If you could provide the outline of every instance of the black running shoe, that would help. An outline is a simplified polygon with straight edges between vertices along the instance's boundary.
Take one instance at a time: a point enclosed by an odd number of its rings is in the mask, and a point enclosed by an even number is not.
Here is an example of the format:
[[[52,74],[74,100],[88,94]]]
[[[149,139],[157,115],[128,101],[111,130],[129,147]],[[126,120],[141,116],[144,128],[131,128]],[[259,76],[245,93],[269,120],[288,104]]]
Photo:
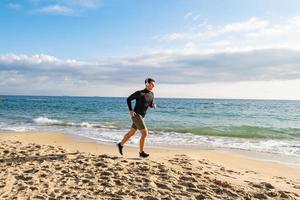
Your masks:
[[[149,156],[149,154],[148,154],[143,151],[139,153],[139,156],[145,158]]]
[[[119,143],[117,144],[119,151],[119,152],[122,156],[123,154],[123,150],[122,152],[123,146]]]

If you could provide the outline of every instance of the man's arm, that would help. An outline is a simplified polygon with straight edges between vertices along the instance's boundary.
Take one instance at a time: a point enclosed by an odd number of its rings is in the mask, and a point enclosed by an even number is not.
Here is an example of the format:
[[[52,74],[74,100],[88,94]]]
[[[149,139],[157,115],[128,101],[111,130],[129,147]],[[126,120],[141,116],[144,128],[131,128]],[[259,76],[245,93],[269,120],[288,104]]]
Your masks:
[[[152,101],[150,105],[150,107],[156,109],[157,105],[156,107],[156,104]]]
[[[130,112],[131,111],[133,110],[131,103],[132,100],[136,99],[139,93],[139,91],[136,91],[136,92],[130,95],[127,99],[127,104]]]
[[[153,96],[153,98],[149,106],[150,106],[150,107],[155,109],[156,107],[156,105],[153,101],[154,97],[154,93]]]
[[[153,99],[150,104],[150,107],[153,108],[154,106]]]

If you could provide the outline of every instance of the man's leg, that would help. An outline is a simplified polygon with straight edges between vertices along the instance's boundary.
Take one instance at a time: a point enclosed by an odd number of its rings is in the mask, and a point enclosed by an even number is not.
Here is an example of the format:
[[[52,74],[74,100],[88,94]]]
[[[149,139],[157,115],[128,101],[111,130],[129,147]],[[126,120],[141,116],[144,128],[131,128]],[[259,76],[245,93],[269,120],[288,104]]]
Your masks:
[[[139,131],[141,132],[140,144],[140,152],[143,152],[144,148],[145,140],[148,134],[148,130],[147,129],[143,129]]]
[[[131,128],[129,132],[125,134],[122,140],[119,144],[123,145],[122,146],[135,134],[137,130],[133,128]]]

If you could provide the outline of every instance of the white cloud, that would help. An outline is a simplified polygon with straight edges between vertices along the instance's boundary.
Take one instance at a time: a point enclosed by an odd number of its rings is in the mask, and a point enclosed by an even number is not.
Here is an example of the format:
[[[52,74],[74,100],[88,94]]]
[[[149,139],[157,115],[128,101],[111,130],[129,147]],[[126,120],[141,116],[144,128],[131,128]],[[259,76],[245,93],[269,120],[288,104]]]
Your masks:
[[[0,55],[0,63],[2,66],[5,65],[19,65],[25,67],[35,67],[33,66],[48,67],[53,68],[56,66],[61,67],[59,66],[65,65],[70,67],[74,67],[78,65],[86,65],[86,63],[77,61],[73,59],[62,60],[57,58],[56,57],[43,54],[39,54],[30,56],[26,55],[6,54],[4,55]]]
[[[197,21],[200,17],[200,15],[197,15],[193,17],[193,21]]]
[[[300,16],[294,16],[281,21],[274,22],[256,17],[252,17],[246,20],[219,25],[210,24],[207,22],[201,24],[201,26],[194,24],[194,28],[190,28],[185,31],[181,32],[170,33],[155,37],[155,39],[159,41],[161,46],[165,46],[167,52],[170,50],[172,45],[173,51],[178,51],[182,50],[187,42],[192,42],[196,48],[192,50],[190,47],[189,51],[194,52],[200,52],[207,51],[205,52],[232,51],[239,51],[255,49],[278,48],[298,49],[300,45]],[[224,47],[221,50],[220,47]]]
[[[248,20],[243,22],[238,22],[225,25],[219,32],[225,32],[223,33],[232,32],[243,32],[254,31],[259,30],[265,28],[269,25],[269,23],[268,21],[259,19],[255,17],[253,17]]]
[[[62,1],[58,1],[66,4],[67,4],[71,6],[80,6],[86,8],[96,8],[100,6],[102,2],[102,0],[64,0]]]
[[[170,41],[175,40],[186,39],[188,35],[185,34],[187,33],[170,33],[172,34],[168,34],[160,37],[158,36],[155,37],[161,40],[166,40]]]
[[[100,6],[103,2],[103,0],[26,0],[29,2],[34,5],[38,5],[51,4],[57,4],[73,6],[78,6],[88,8],[95,8]]]
[[[212,46],[215,46],[220,48],[222,47],[224,47],[222,48],[227,47],[232,45],[232,42],[228,40],[218,40],[220,41],[212,42]]]
[[[21,84],[25,82],[24,77],[24,75],[23,75],[17,71],[15,70],[8,70],[6,71],[0,71],[0,77],[1,83],[0,81],[0,86],[3,85],[10,85]]]
[[[191,49],[195,48],[195,44],[192,42],[188,42],[187,44],[186,42],[185,49],[186,49],[193,48]]]
[[[11,9],[18,10],[22,8],[22,7],[26,8],[28,13],[33,14],[39,13],[40,14],[45,14],[69,16],[81,16],[85,11],[90,10],[95,10],[101,7],[103,3],[103,0],[27,0],[27,3],[22,2],[17,4],[15,3],[11,3],[7,4],[7,7]]]
[[[255,81],[229,82],[206,83],[185,85],[179,84],[157,84],[156,93],[163,96],[168,97],[178,97],[201,98],[215,98],[248,99],[289,99],[300,100],[300,93],[295,91],[300,91],[300,79],[295,80],[285,80],[263,81]]]
[[[66,16],[72,15],[74,14],[74,10],[68,7],[61,5],[56,4],[54,5],[49,5],[35,10],[35,12],[40,13],[48,14],[61,15],[68,15]]]
[[[193,12],[188,12],[184,17],[184,19],[187,19],[191,17],[192,15],[193,17]]]
[[[0,55],[0,93],[34,94],[63,95],[89,95],[124,96],[128,95],[129,88],[134,88],[138,89],[143,86],[142,82],[147,77],[152,77],[156,79],[160,89],[158,91],[160,96],[202,97],[235,98],[283,98],[283,94],[287,98],[295,98],[296,90],[297,86],[291,83],[300,83],[300,69],[298,66],[300,62],[300,51],[285,49],[266,49],[241,52],[231,52],[200,54],[199,53],[191,54],[172,53],[166,54],[149,54],[132,57],[119,57],[109,58],[95,62],[84,62],[71,59],[61,59],[47,55],[17,55],[13,54],[5,55]],[[284,92],[276,91],[280,88],[285,89]],[[255,88],[260,90],[255,94]],[[288,86],[294,89],[288,90]],[[243,93],[242,90],[247,91]],[[242,94],[238,95],[240,91]]]
[[[112,83],[116,83],[120,80],[131,82],[135,82],[136,77],[147,77],[147,74],[161,77],[161,82],[168,83],[183,83],[188,84],[206,82],[221,82],[219,81],[236,82],[241,81],[292,80],[300,78],[300,69],[297,65],[300,63],[299,50],[279,49],[266,49],[262,50],[255,50],[240,52],[229,52],[202,54],[198,53],[192,54],[171,53],[167,54],[149,54],[132,57],[116,57],[96,62],[82,62],[70,59],[62,60],[52,56],[46,55],[34,55],[30,56],[24,55],[15,55],[13,54],[0,56],[0,71],[16,71],[19,73],[43,76],[55,75],[66,76],[86,80],[102,81]]]
[[[253,17],[245,21],[237,22],[226,24],[222,26],[215,26],[211,24],[208,24],[206,21],[199,24],[195,27],[200,27],[200,30],[196,30],[196,32],[193,28],[193,31],[171,33],[160,36],[161,37],[157,36],[158,39],[165,40],[170,40],[199,39],[203,39],[211,37],[215,37],[235,32],[240,33],[247,33],[256,31],[261,30],[268,27],[269,23],[267,20],[262,20],[255,17]],[[193,16],[193,20],[197,20],[200,16],[201,15]]]
[[[296,34],[298,35],[300,32],[300,17],[293,17],[288,20],[282,23],[273,25],[252,33],[248,33],[247,35],[249,38],[272,37],[292,36],[293,36]]]
[[[14,10],[19,10],[23,7],[22,6],[21,4],[13,3],[8,3],[6,6],[11,9]]]

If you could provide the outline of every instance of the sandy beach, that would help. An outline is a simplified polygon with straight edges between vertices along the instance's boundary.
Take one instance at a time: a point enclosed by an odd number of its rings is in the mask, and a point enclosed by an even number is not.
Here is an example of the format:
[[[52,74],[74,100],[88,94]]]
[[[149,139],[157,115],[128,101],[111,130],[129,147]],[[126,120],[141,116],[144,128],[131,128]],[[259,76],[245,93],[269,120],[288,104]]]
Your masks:
[[[161,148],[145,148],[152,155],[146,159],[139,159],[138,154],[138,147],[124,147],[125,156],[120,156],[117,151],[116,146],[99,144],[85,139],[72,137],[62,133],[38,133],[0,133],[0,199],[145,199],[149,200],[160,199],[294,199],[300,199],[300,169],[272,162],[257,160],[231,152],[211,149],[183,149]]]

